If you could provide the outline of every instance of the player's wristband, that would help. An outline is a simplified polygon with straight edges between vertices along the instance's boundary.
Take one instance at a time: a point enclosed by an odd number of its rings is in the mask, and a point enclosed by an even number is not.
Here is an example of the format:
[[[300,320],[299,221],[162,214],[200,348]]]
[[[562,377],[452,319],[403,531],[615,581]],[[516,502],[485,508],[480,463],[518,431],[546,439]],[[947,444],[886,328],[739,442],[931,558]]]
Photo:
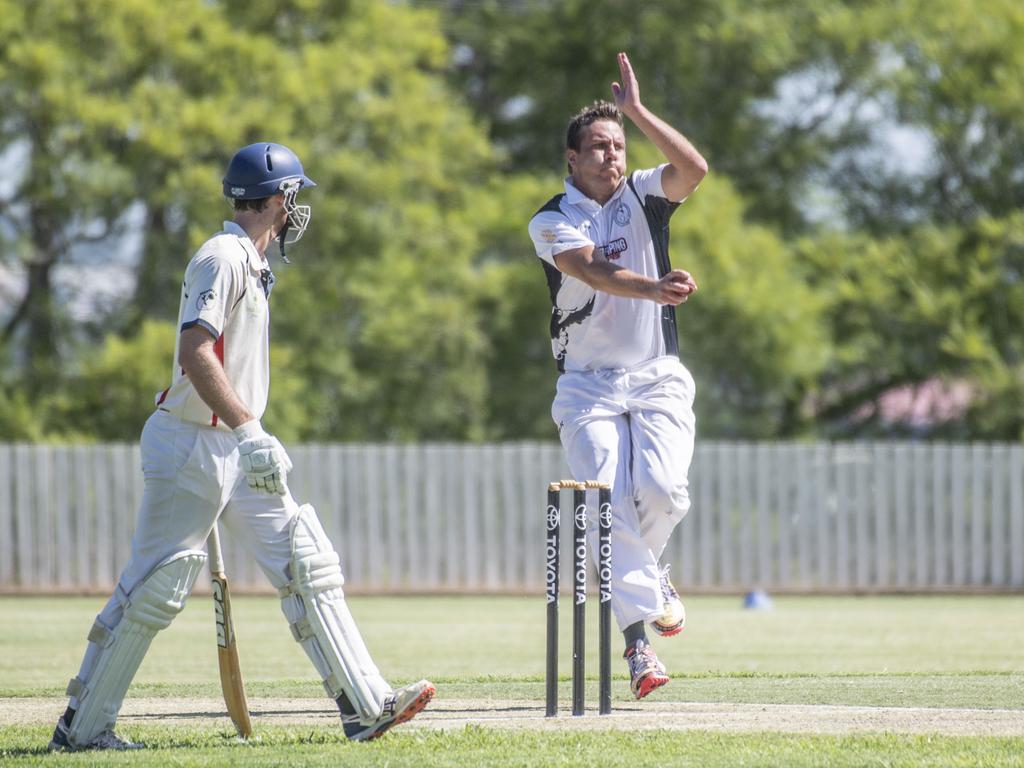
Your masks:
[[[261,423],[258,419],[253,419],[234,428],[233,432],[240,443],[246,440],[261,437],[266,435]]]

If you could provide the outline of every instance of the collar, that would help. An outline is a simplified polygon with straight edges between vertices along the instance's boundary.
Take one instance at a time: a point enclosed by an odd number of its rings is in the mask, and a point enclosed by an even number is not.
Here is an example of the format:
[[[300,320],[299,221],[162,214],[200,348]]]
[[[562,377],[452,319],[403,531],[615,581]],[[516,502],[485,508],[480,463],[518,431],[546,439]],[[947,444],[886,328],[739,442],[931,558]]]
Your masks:
[[[248,255],[248,262],[250,269],[258,273],[269,267],[269,262],[264,256],[260,254],[244,229],[236,221],[223,221],[223,231],[227,234],[233,235],[237,237]]]
[[[603,206],[601,204],[589,197],[575,186],[572,182],[572,177],[568,176],[564,180],[567,201],[571,204],[577,205],[597,211],[602,209],[621,196],[626,186],[626,177],[624,176],[613,194]]]

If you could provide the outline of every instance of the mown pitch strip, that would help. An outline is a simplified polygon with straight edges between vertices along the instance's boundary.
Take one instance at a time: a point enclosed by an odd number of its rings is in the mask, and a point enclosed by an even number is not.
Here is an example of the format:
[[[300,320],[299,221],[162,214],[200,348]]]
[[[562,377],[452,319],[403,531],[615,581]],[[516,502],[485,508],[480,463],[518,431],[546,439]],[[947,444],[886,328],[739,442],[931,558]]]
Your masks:
[[[871,733],[937,734],[961,736],[1024,736],[1022,710],[914,707],[880,707],[801,704],[713,703],[650,701],[634,704],[617,702],[613,714],[602,718],[546,718],[543,700],[446,699],[441,691],[429,707],[401,729],[459,729],[470,726],[508,730],[524,729],[561,731],[622,729],[627,730],[689,730],[735,732],[762,731],[796,734],[840,734]],[[231,727],[222,699],[214,698],[160,698],[127,698],[119,723],[123,727],[155,723],[226,728]],[[255,736],[261,726],[309,724],[323,726],[339,721],[333,703],[320,698],[258,698],[250,701]],[[64,703],[62,698],[0,698],[0,723],[8,725],[40,725],[55,721]]]

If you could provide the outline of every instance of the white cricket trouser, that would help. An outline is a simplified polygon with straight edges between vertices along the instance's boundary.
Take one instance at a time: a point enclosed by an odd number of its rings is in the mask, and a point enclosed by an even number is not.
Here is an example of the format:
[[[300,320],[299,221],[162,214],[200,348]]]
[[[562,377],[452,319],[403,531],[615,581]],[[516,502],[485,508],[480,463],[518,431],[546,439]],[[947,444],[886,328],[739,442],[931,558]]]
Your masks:
[[[146,421],[140,444],[145,486],[132,543],[131,556],[119,579],[117,592],[128,594],[166,557],[184,550],[202,550],[217,516],[234,538],[253,554],[259,565],[275,588],[284,587],[288,582],[286,569],[291,561],[290,521],[298,513],[298,506],[288,493],[284,496],[261,494],[249,489],[239,462],[236,438],[231,433],[183,421],[159,409]],[[97,618],[109,629],[120,623],[124,609],[115,592]],[[89,642],[79,675],[83,682],[88,683],[98,646]]]
[[[695,391],[693,377],[676,357],[660,357],[631,368],[565,373],[559,378],[552,410],[572,475],[577,480],[594,480],[612,484],[612,605],[620,630],[638,621],[659,619],[664,609],[659,583],[659,559],[674,528],[690,508],[687,475],[694,448],[695,420],[692,407]],[[596,551],[597,537],[596,519],[592,519],[588,531],[590,552]]]

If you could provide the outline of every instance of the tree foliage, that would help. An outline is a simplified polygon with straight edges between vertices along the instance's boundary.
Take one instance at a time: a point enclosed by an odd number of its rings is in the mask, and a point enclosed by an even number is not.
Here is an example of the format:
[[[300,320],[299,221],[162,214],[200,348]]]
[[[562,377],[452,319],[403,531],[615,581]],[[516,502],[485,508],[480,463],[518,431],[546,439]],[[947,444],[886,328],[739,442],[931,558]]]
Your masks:
[[[1024,422],[1015,403],[1024,390],[1024,348],[1019,330],[1024,319],[1024,219],[1017,214],[1005,219],[982,218],[962,229],[949,225],[917,228],[908,236],[873,239],[860,235],[836,235],[804,243],[804,258],[816,289],[828,306],[828,323],[834,342],[833,364],[824,378],[819,414],[843,432],[907,432],[901,425],[880,425],[876,419],[850,420],[860,406],[875,404],[884,392],[936,379],[970,383],[973,402],[964,419],[938,426],[936,433],[963,438],[980,435],[1001,439],[1019,439],[1024,433]]]
[[[106,228],[135,203],[145,206],[145,238],[136,295],[122,307],[126,330],[145,315],[174,319],[182,270],[190,252],[229,216],[218,181],[234,148],[268,136],[293,146],[321,186],[311,197],[317,213],[309,237],[295,252],[296,268],[282,267],[274,302],[275,344],[285,346],[290,369],[308,383],[293,395],[318,416],[283,429],[305,439],[411,437],[426,433],[455,438],[481,435],[485,373],[479,364],[483,338],[474,307],[472,233],[460,215],[478,179],[487,175],[492,151],[484,135],[446,87],[443,75],[447,46],[430,14],[373,2],[232,3],[41,3],[10,27],[6,87],[13,93],[57,94],[44,104],[13,102],[7,144],[22,142],[28,157],[24,186],[12,196],[32,201],[24,234],[14,231],[28,272],[72,261],[81,226]],[[40,314],[39,322],[22,323],[19,309],[9,319],[8,344],[23,341],[26,377],[67,384],[68,376],[57,373],[61,352],[51,330],[57,313],[52,280],[38,285],[32,278],[20,304]],[[36,208],[48,224],[31,227]],[[57,246],[31,236],[38,228]],[[10,221],[21,226],[16,205]],[[28,128],[46,126],[37,136]]]
[[[675,215],[676,262],[694,273],[701,290],[677,310],[681,355],[694,374],[698,390],[696,410],[701,432],[727,437],[761,438],[798,435],[810,431],[803,401],[830,359],[829,340],[823,324],[825,301],[807,285],[807,276],[777,233],[764,226],[744,224],[743,201],[727,181],[714,177],[707,179]]]
[[[547,339],[547,289],[524,228],[533,211],[561,188],[563,132],[568,116],[584,103],[608,96],[616,50],[629,50],[646,104],[689,136],[710,161],[712,174],[673,219],[673,262],[694,272],[702,290],[678,311],[683,357],[698,379],[698,420],[703,437],[889,434],[904,428],[872,417],[887,391],[937,380],[967,384],[972,402],[960,418],[933,427],[937,435],[1020,438],[1022,259],[1024,189],[1024,11],[1015,0],[669,0],[655,4],[600,0],[386,3],[379,0],[37,0],[0,0],[0,154],[7,172],[0,186],[0,434],[7,439],[133,439],[170,371],[180,276],[192,251],[230,215],[218,185],[230,153],[250,141],[272,139],[295,148],[319,186],[308,195],[314,220],[291,265],[276,264],[269,427],[288,440],[552,439],[549,408],[556,375]],[[630,165],[637,168],[660,161],[648,141],[629,130]],[[127,293],[106,280],[111,268],[130,275]]]
[[[629,50],[647,104],[687,134],[709,158],[713,176],[726,175],[742,199],[741,211],[675,259],[719,257],[745,268],[726,273],[684,310],[681,336],[703,381],[704,434],[872,434],[893,428],[859,416],[894,387],[940,380],[969,382],[975,399],[966,417],[934,427],[936,433],[1012,438],[1022,433],[1009,407],[1021,378],[1013,338],[1005,333],[1006,298],[1019,283],[1011,236],[978,250],[980,232],[1012,232],[1024,191],[1022,56],[1023,7],[1011,0],[900,0],[829,0],[728,2],[681,0],[639,6],[619,0],[513,3],[484,0],[453,12],[449,35],[462,46],[457,73],[466,92],[517,169],[558,166],[564,125],[576,106],[606,96],[616,50]],[[741,259],[745,248],[762,250],[792,281],[808,280],[802,299],[788,296],[754,328],[739,322],[761,297],[756,259]],[[720,321],[717,350],[685,325],[714,315]],[[790,339],[788,357],[758,338]],[[696,223],[686,210],[680,214],[689,239]],[[692,212],[709,193],[707,183],[692,199]]]

